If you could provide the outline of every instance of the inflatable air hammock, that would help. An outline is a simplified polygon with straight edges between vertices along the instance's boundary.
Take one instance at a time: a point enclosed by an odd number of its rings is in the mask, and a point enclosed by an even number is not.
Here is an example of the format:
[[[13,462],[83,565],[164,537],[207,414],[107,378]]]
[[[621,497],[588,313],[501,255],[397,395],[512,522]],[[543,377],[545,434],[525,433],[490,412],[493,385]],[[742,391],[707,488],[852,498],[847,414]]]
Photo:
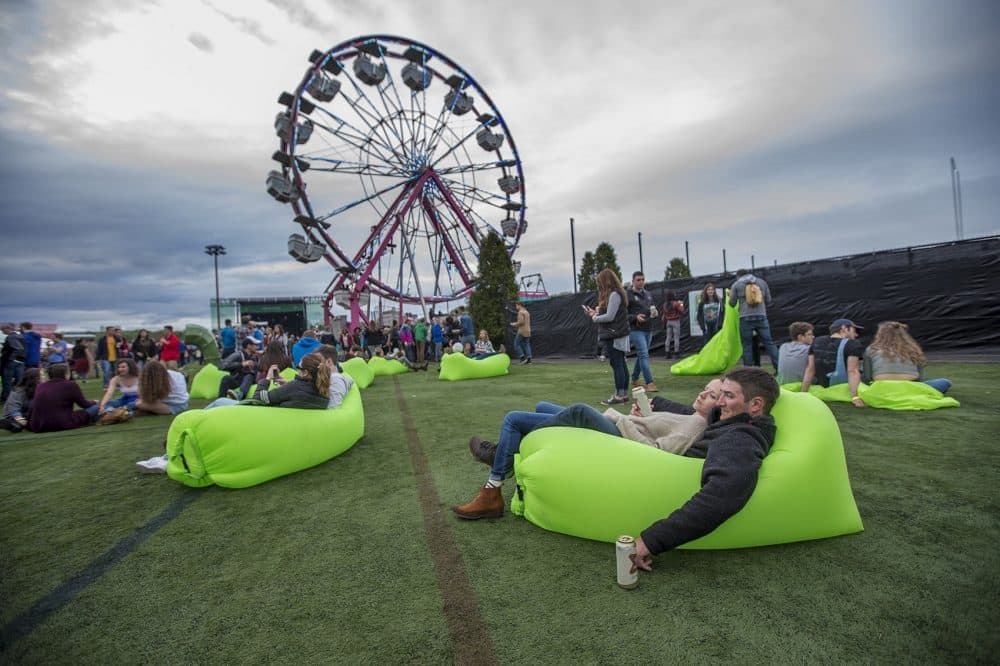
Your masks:
[[[206,399],[211,400],[217,398],[219,394],[220,383],[223,378],[229,375],[229,373],[211,364],[207,364],[193,377],[189,393],[189,397],[193,399]]]
[[[730,306],[726,297],[725,313],[722,328],[709,340],[698,354],[679,360],[671,366],[670,370],[672,375],[718,375],[726,372],[737,364],[742,356],[742,348],[739,330],[739,311],[738,306]]]
[[[375,375],[373,370],[363,358],[358,357],[354,357],[340,363],[341,371],[346,375],[352,378],[359,388],[364,389],[368,387],[373,383]]]
[[[868,407],[901,411],[923,411],[951,407],[959,407],[960,403],[955,399],[944,395],[930,385],[917,381],[880,380],[868,385],[863,383],[859,385],[858,395]],[[849,385],[845,383],[827,387],[815,385],[810,386],[808,393],[826,402],[851,402]],[[782,385],[782,389],[794,392],[800,392],[801,382]]]
[[[367,362],[372,371],[374,376],[382,376],[402,374],[409,372],[409,368],[398,360],[392,359],[388,359],[378,356],[374,356]]]
[[[186,345],[195,345],[202,353],[202,359],[204,363],[214,362],[220,360],[220,352],[214,336],[209,330],[204,327],[192,324],[188,324],[185,328],[181,337]]]
[[[670,515],[699,491],[703,460],[670,454],[635,442],[594,431],[571,428],[541,428],[530,433],[522,442],[514,467],[517,485],[510,511],[547,530],[610,543],[622,534],[637,536],[653,523]],[[744,508],[706,536],[680,546],[693,549],[739,548],[824,538],[863,531],[863,525],[851,490],[840,431],[828,406],[809,394],[783,391],[772,412],[777,425],[776,440],[761,466],[755,491]]]
[[[173,420],[167,436],[168,476],[186,486],[203,487],[214,484],[230,488],[246,488],[320,464],[350,449],[364,435],[364,411],[359,389],[354,385],[338,408],[317,410],[241,405],[221,407],[210,410],[189,410],[180,414]]]
[[[455,381],[507,375],[509,371],[510,357],[504,353],[499,353],[479,360],[457,353],[446,354],[442,359],[439,376],[439,380]]]

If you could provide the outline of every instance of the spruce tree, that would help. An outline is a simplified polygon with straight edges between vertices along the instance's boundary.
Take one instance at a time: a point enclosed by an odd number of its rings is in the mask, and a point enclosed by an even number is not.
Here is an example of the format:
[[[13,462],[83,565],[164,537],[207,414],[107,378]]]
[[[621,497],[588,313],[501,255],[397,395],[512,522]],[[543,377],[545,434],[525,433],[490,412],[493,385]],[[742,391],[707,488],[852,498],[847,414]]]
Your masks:
[[[691,277],[690,271],[684,260],[680,257],[676,257],[671,259],[665,270],[664,280],[669,280],[677,278],[684,278]]]
[[[595,275],[604,269],[609,267],[621,280],[622,276],[621,270],[618,264],[614,248],[608,242],[602,242],[597,247],[594,254],[595,262]]]
[[[597,273],[594,253],[587,250],[583,256],[578,277],[579,292],[587,292],[596,290],[596,285],[595,278]]]
[[[478,331],[484,329],[488,332],[495,348],[506,341],[506,333],[513,316],[508,310],[519,297],[513,267],[502,238],[491,232],[480,244],[479,273],[476,283],[476,288],[469,301],[469,312]]]

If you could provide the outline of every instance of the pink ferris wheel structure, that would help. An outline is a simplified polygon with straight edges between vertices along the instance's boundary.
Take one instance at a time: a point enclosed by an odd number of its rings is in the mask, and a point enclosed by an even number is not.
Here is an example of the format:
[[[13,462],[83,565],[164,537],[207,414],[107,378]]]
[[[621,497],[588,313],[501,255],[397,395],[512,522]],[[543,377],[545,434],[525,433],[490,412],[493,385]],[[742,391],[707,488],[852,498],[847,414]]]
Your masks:
[[[323,295],[327,321],[334,301],[349,309],[352,326],[368,319],[363,306],[372,296],[401,304],[431,305],[464,298],[475,289],[480,243],[491,232],[500,236],[512,258],[526,230],[524,171],[512,136],[499,110],[482,87],[459,64],[424,44],[398,36],[370,35],[347,40],[325,52],[313,51],[303,79],[294,91],[282,93],[278,102],[285,107],[274,120],[280,144],[272,158],[280,165],[267,178],[268,192],[280,202],[290,204],[303,233],[289,237],[289,253],[301,262],[325,260],[335,272]],[[345,238],[351,230],[362,240],[354,253],[347,253],[333,237]],[[359,233],[359,212],[367,207],[376,212],[363,218],[363,233]]]

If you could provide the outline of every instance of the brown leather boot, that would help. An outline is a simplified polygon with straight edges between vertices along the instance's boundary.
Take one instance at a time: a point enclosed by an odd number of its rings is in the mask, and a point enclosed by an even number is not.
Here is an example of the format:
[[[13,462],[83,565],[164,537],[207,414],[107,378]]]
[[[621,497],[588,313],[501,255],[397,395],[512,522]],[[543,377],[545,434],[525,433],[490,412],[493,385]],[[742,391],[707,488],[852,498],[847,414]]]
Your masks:
[[[477,436],[475,436],[469,439],[469,448],[472,455],[481,462],[492,467],[495,457],[496,451],[496,444]]]
[[[655,383],[656,382],[652,382],[650,383],[645,385],[645,391],[648,393],[653,393],[658,392],[658,388]]]
[[[636,388],[645,386],[644,382],[639,379],[635,379],[637,380],[632,380],[632,388]]]
[[[504,510],[504,502],[501,488],[495,488],[481,487],[476,497],[469,503],[451,508],[459,518],[472,520],[483,518],[495,518],[502,517]]]

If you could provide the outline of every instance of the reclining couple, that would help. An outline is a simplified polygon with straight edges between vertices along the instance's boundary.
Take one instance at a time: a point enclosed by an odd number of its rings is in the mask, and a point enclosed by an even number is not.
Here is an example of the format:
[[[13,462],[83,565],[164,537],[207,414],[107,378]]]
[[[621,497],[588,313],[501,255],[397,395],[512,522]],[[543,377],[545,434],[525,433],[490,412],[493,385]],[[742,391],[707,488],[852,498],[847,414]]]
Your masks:
[[[452,509],[460,518],[471,519],[501,517],[505,508],[501,489],[503,480],[512,473],[514,456],[519,450],[522,438],[537,428],[559,426],[584,428],[634,440],[675,454],[705,459],[701,477],[701,489],[678,510],[644,530],[637,542],[636,566],[651,571],[652,556],[708,534],[741,509],[751,497],[757,482],[757,473],[774,440],[776,429],[770,411],[778,397],[780,388],[772,376],[759,368],[740,368],[708,383],[690,406],[656,396],[652,400],[653,414],[643,418],[635,404],[627,417],[611,409],[602,414],[588,405],[579,404],[564,408],[548,403],[539,403],[535,412],[509,412],[504,420],[497,445],[474,436],[468,443],[473,456],[492,467],[488,480],[471,502]]]

